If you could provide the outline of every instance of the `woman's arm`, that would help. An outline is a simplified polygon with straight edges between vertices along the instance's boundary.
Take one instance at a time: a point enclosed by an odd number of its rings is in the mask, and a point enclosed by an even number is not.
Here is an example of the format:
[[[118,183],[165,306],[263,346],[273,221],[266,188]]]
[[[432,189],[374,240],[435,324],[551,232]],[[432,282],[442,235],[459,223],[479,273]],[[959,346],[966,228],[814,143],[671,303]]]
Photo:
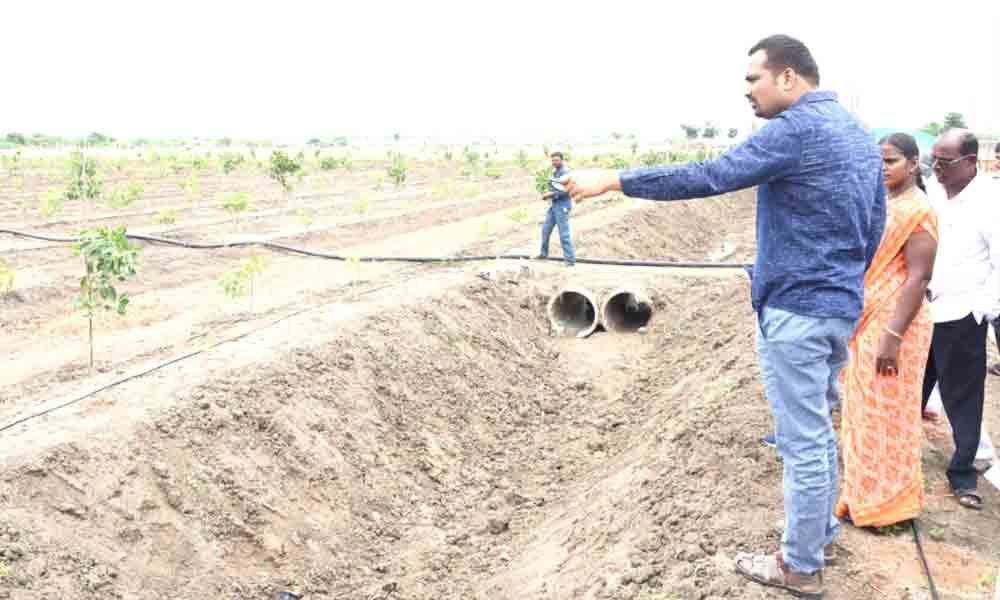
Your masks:
[[[911,235],[904,246],[903,252],[907,270],[907,278],[902,288],[900,298],[892,318],[889,322],[889,327],[899,334],[904,334],[918,311],[925,296],[927,286],[931,278],[937,247],[937,242],[933,236],[926,231],[920,230]]]

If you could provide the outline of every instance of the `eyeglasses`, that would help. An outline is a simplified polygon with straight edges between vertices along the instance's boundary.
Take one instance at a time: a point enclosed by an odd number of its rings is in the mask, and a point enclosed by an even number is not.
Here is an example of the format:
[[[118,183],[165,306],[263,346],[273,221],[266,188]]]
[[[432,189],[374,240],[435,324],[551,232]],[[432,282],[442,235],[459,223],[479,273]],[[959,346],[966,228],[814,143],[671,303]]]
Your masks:
[[[931,167],[945,169],[950,168],[960,161],[967,158],[977,156],[972,154],[968,154],[953,159],[949,159],[940,157],[932,156],[931,159]]]

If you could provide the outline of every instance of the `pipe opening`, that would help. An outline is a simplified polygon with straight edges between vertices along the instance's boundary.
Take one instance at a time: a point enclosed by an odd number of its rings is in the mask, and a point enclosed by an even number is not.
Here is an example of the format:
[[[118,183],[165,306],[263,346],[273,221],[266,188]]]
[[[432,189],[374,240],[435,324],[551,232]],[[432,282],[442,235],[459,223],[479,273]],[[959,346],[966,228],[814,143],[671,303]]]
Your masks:
[[[591,294],[585,290],[577,289],[565,289],[552,296],[548,305],[548,314],[550,322],[556,335],[565,336],[585,337],[595,331],[598,325],[597,312],[597,304]]]
[[[612,332],[628,333],[635,332],[648,325],[652,317],[653,309],[647,298],[629,291],[619,291],[610,295],[603,307],[603,322],[606,329]]]

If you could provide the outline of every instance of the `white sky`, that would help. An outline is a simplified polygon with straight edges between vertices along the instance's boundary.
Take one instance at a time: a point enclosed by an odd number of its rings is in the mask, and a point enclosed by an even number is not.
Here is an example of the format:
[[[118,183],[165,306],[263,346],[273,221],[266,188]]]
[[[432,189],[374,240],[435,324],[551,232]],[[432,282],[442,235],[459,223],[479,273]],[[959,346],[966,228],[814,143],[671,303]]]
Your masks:
[[[953,110],[963,113],[973,129],[1000,131],[1000,2],[986,0],[930,3],[894,0],[720,2],[715,0],[582,2],[387,0],[237,2],[226,0],[123,1],[23,0],[5,3],[0,44],[4,64],[0,103],[0,132],[79,134],[95,130],[117,136],[256,136],[290,139],[346,133],[518,137],[584,137],[612,130],[635,132],[646,138],[677,134],[680,121],[749,129],[752,118],[742,92],[747,49],[762,37],[779,32],[798,36],[813,50],[826,88],[839,92],[845,104],[854,104],[870,126],[916,127]]]

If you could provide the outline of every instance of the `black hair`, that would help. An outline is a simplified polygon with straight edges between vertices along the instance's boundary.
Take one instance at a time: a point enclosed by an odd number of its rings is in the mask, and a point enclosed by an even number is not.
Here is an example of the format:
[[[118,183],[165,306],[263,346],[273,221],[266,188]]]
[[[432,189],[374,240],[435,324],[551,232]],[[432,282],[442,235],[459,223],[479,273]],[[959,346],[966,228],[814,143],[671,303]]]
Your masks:
[[[1000,142],[998,142],[995,147],[994,150],[995,153],[1000,153]]]
[[[918,163],[918,168],[916,171],[915,180],[917,187],[926,193],[926,189],[919,166],[920,151],[915,139],[911,135],[901,132],[897,132],[884,137],[878,141],[878,145],[890,145],[897,149],[907,159]]]
[[[815,86],[819,86],[820,80],[819,69],[809,49],[799,40],[790,36],[780,34],[770,36],[761,40],[750,49],[748,55],[752,55],[760,50],[765,50],[767,57],[766,64],[769,70],[776,75],[785,68],[790,68]]]
[[[551,153],[550,158],[554,158],[558,156],[561,160],[565,160],[564,157],[563,153],[559,151],[555,151]]]
[[[977,137],[971,132],[967,131],[960,134],[960,144],[959,151],[961,156],[966,156],[970,155],[978,157],[979,149],[979,143]]]

